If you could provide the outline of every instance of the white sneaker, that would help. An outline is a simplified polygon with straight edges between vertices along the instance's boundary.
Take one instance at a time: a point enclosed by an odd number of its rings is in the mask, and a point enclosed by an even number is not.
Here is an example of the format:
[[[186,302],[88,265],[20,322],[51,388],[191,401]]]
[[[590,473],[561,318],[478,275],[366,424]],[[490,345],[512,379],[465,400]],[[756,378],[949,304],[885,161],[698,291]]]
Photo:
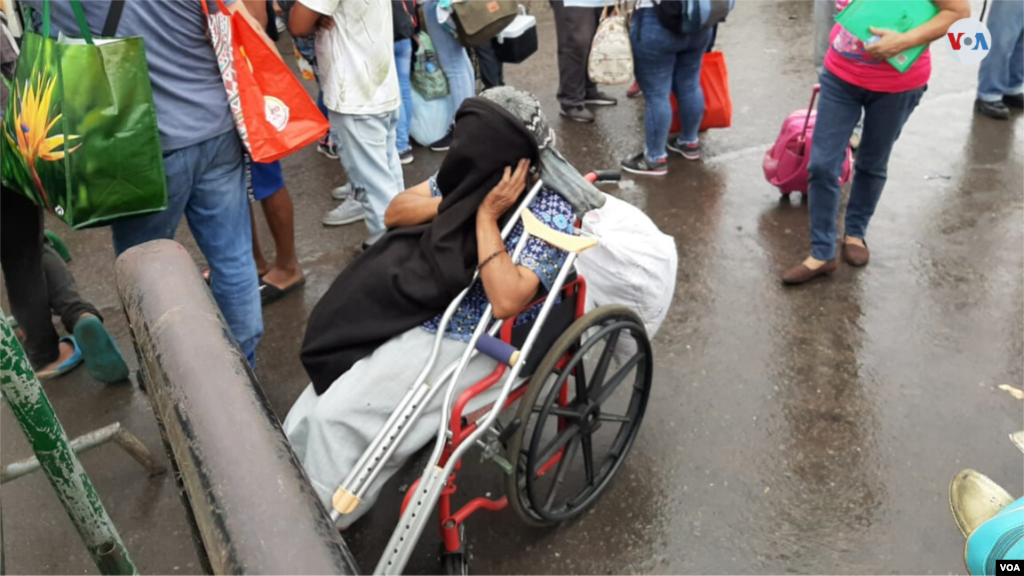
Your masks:
[[[322,220],[323,224],[329,226],[338,226],[353,223],[365,219],[365,210],[362,204],[353,197],[347,197],[341,204],[327,213]]]
[[[344,200],[354,195],[353,189],[351,183],[345,183],[347,184],[332,189],[331,194],[332,198],[339,200]]]

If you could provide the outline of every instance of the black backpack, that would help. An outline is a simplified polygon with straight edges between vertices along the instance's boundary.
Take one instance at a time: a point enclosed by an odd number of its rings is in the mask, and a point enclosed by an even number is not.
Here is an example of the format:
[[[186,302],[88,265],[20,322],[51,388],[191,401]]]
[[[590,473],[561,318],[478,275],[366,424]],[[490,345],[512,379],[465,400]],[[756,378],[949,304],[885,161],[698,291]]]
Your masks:
[[[716,25],[724,20],[733,7],[735,0],[662,0],[653,2],[653,8],[662,26],[676,34],[690,34]]]

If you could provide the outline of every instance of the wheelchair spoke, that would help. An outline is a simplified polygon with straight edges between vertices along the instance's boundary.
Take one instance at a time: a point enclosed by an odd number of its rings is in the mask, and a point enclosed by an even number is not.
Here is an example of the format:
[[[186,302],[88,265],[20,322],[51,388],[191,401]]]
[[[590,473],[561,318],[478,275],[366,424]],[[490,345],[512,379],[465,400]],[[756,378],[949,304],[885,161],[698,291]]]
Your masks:
[[[621,331],[613,331],[610,335],[606,343],[593,374],[592,382],[594,386],[598,387],[602,385],[605,379],[609,365],[614,353]],[[599,390],[594,390],[595,394]]]
[[[572,424],[561,430],[560,430],[553,440],[541,450],[539,455],[535,461],[536,464],[532,473],[536,478],[538,473],[537,470],[543,466],[552,458],[574,437],[579,433],[579,426]]]
[[[577,411],[567,408],[553,406],[548,409],[548,413],[561,417],[571,419],[579,419],[580,415]],[[532,411],[539,414],[543,408],[539,406],[534,406]]]
[[[586,478],[588,485],[593,485],[595,478],[595,474],[593,458],[592,436],[588,433],[581,434],[582,442],[582,449],[583,453]]]
[[[626,416],[603,414],[603,413],[598,416],[598,420],[609,422],[616,422],[626,424],[630,423],[632,419]]]
[[[581,442],[579,436],[575,436],[569,443],[562,458],[556,467],[555,478],[543,509],[550,510],[554,502],[557,491],[561,484],[564,482],[565,476],[577,452]]]
[[[597,404],[601,405],[608,400],[617,387],[625,378],[628,374],[639,362],[644,356],[641,352],[637,352],[612,376],[608,382],[601,387],[596,400]]]
[[[589,396],[588,395],[587,379],[583,362],[580,362],[575,368],[573,373],[576,391],[576,402],[586,402]]]

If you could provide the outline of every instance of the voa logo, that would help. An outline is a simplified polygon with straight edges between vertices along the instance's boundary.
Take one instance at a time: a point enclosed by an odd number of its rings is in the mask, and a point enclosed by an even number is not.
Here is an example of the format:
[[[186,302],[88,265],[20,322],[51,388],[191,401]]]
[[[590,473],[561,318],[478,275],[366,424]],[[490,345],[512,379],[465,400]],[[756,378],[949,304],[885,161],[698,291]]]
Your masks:
[[[958,62],[964,64],[975,64],[980,62],[984,57],[988,55],[991,42],[991,34],[983,22],[972,18],[966,18],[957,21],[949,28],[946,37],[946,48],[950,55]]]

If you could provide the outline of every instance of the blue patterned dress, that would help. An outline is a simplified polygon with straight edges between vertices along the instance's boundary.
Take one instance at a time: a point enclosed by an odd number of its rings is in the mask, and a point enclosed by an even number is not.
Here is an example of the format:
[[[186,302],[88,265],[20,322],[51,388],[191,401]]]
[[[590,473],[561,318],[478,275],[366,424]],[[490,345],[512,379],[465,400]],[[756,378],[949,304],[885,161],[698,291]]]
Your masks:
[[[527,242],[520,256],[519,264],[528,268],[538,276],[545,290],[550,290],[568,253],[551,246],[541,239],[531,237]],[[445,332],[445,338],[468,342],[488,303],[483,285],[478,280],[457,308]],[[560,232],[572,234],[574,225],[574,213],[571,205],[553,190],[542,187],[527,209],[547,226]],[[524,229],[523,224],[519,222],[504,243],[508,254],[512,255]],[[537,305],[519,315],[515,324],[519,325],[533,320],[539,312],[541,306]],[[438,315],[422,325],[427,330],[436,334],[442,316]],[[430,178],[431,195],[436,197],[442,195],[436,185],[436,175]]]

